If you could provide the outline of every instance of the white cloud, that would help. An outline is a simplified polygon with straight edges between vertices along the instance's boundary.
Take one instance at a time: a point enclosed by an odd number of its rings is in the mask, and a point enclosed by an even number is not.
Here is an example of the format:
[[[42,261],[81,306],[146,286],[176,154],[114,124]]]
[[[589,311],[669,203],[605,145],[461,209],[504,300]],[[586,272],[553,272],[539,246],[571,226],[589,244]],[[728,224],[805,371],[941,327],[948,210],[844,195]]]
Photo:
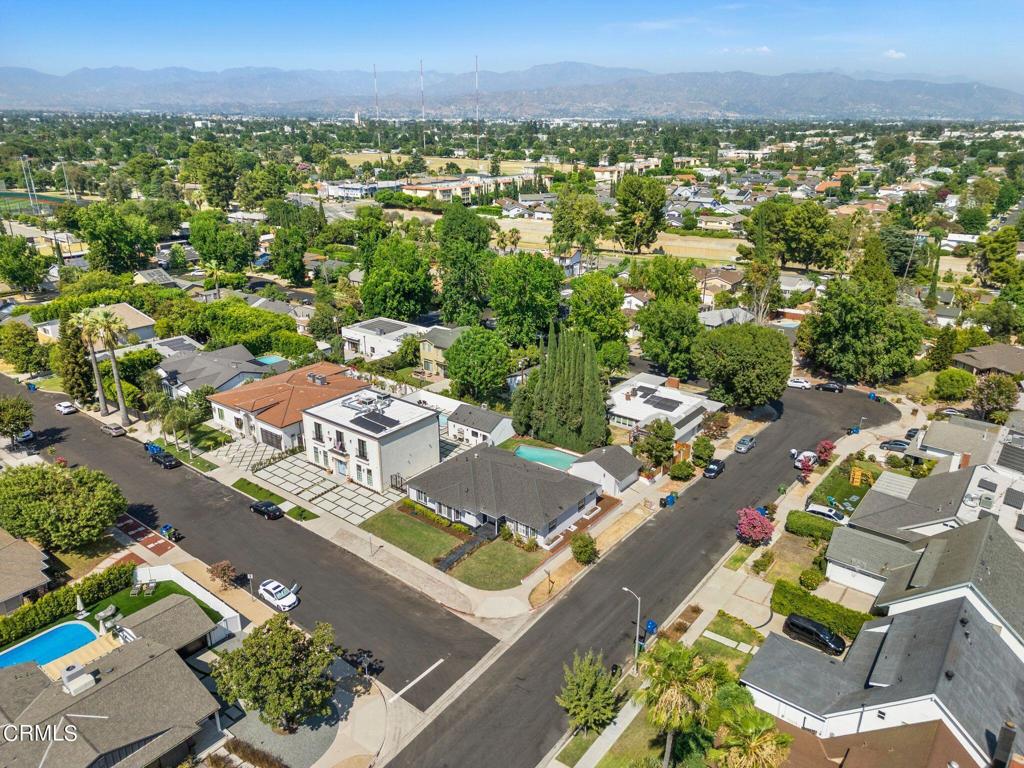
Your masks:
[[[676,29],[682,26],[693,22],[694,18],[681,18],[649,19],[629,22],[619,25],[625,28],[640,32],[655,32]]]
[[[753,47],[727,47],[720,49],[720,53],[724,54],[741,55],[757,55],[764,56],[773,54],[772,49],[765,45]]]
[[[906,53],[904,52],[893,49],[888,49],[882,54],[885,58],[893,60],[901,60],[906,58]]]

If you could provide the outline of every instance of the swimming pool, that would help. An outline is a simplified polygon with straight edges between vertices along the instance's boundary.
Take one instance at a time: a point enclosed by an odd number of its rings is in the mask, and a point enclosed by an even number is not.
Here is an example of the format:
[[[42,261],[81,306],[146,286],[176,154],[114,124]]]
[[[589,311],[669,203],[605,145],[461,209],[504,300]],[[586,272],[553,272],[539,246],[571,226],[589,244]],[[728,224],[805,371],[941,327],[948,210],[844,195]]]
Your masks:
[[[34,662],[41,665],[52,661],[76,650],[97,638],[97,633],[87,623],[74,621],[58,625],[19,644],[12,647],[0,654],[0,668],[26,662]]]
[[[262,363],[267,365],[271,365],[280,362],[284,361],[287,359],[280,356],[270,354],[272,355],[266,355],[255,358],[258,361]]]
[[[515,450],[515,455],[528,461],[540,463],[565,471],[574,463],[577,457],[559,450],[527,445],[519,445]]]

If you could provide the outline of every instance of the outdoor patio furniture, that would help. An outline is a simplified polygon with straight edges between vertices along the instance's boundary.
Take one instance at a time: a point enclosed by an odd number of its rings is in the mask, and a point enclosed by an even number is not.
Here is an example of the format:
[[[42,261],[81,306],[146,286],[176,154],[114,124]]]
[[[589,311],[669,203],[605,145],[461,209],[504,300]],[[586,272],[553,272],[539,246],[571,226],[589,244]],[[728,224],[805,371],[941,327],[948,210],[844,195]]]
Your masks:
[[[150,581],[145,584],[144,590],[144,596],[148,597],[153,595],[156,589],[157,583],[156,581]]]
[[[110,618],[114,616],[117,611],[117,606],[114,604],[110,604],[108,607],[97,613],[95,617],[98,621],[102,621]]]
[[[136,597],[141,591],[144,586],[140,583],[135,583],[132,587],[130,593],[130,597]]]

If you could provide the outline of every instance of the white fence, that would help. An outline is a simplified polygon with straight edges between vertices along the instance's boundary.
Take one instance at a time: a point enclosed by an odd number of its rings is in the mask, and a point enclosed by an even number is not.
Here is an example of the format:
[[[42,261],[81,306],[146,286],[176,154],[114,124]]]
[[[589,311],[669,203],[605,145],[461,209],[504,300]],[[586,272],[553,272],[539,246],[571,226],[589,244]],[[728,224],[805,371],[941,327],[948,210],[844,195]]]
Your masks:
[[[240,615],[231,607],[195,581],[170,565],[145,566],[140,564],[135,571],[135,583],[144,583],[150,581],[172,581],[190,593],[208,606],[222,615],[222,619],[210,634],[209,643],[213,645],[232,634],[238,634],[242,628]]]

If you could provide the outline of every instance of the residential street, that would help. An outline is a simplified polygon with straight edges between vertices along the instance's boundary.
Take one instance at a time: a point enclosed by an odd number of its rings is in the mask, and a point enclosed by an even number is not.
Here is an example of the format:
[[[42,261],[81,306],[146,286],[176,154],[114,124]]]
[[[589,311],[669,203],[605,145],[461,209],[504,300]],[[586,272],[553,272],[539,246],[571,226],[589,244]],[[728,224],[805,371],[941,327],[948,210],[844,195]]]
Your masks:
[[[425,709],[494,646],[494,638],[353,555],[286,519],[268,521],[247,511],[250,499],[184,466],[166,471],[150,461],[136,440],[104,436],[97,422],[82,413],[62,417],[52,406],[66,397],[42,392],[31,393],[7,377],[0,377],[0,395],[26,395],[36,408],[33,426],[43,446],[51,444],[73,464],[85,464],[105,472],[121,487],[129,501],[131,514],[154,528],[167,521],[179,528],[185,537],[179,546],[206,563],[229,559],[241,573],[253,572],[257,583],[267,577],[301,585],[301,603],[292,613],[294,619],[309,629],[319,620],[334,625],[339,644],[350,650],[369,649],[382,666],[381,682],[397,692],[441,659],[445,660],[402,696],[419,709]]]
[[[603,650],[607,662],[627,663],[631,653],[637,603],[621,589],[626,585],[643,598],[643,616],[660,622],[676,607],[734,542],[735,509],[775,498],[777,484],[796,478],[788,452],[790,448],[812,449],[821,438],[835,438],[865,415],[865,426],[880,425],[899,416],[894,407],[870,402],[864,393],[851,390],[839,395],[813,391],[786,390],[784,417],[758,435],[758,446],[748,454],[729,456],[724,474],[716,480],[699,480],[671,510],[663,510],[606,556],[455,701],[413,740],[389,765],[398,768],[463,768],[467,766],[501,766],[505,768],[534,768],[564,732],[567,722],[553,699],[561,686],[563,662],[571,661],[573,648]]]

